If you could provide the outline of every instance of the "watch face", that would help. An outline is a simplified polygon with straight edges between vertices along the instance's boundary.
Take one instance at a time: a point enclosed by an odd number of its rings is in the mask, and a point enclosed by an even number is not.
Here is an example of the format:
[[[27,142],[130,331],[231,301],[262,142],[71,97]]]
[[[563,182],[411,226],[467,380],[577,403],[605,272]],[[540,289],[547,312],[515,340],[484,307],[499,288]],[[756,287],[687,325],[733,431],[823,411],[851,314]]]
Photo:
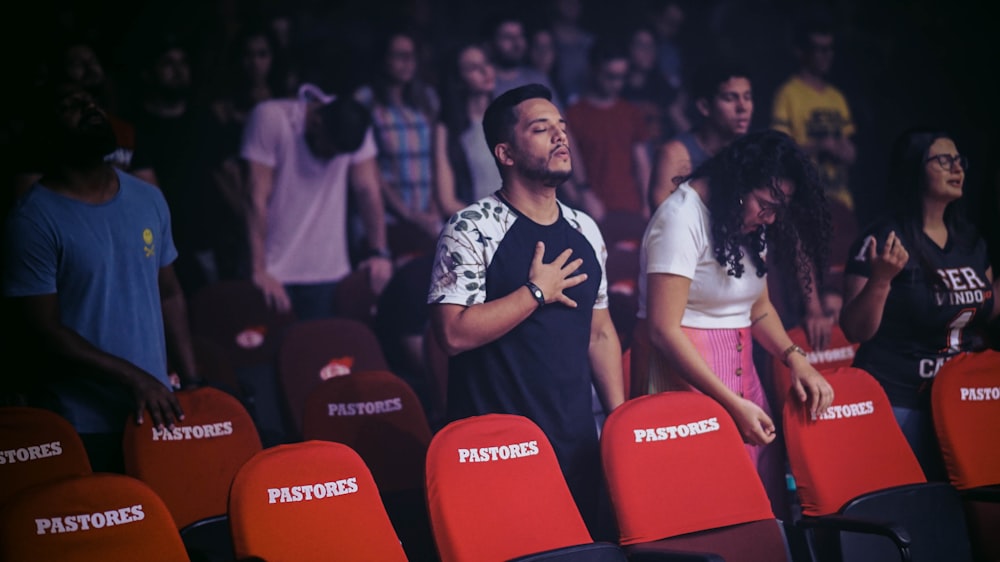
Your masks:
[[[535,289],[533,292],[535,298],[542,298],[542,293],[540,289]]]

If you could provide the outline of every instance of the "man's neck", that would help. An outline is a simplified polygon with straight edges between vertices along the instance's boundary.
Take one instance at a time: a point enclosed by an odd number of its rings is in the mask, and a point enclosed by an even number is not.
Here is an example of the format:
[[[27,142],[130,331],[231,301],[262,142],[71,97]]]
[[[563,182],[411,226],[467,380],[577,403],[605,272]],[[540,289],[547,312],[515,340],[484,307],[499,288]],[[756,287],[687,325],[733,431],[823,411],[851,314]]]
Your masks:
[[[804,83],[817,90],[822,90],[826,88],[828,84],[824,76],[818,74],[807,68],[802,68],[798,74],[798,76]]]
[[[618,97],[615,95],[608,96],[590,90],[586,97],[589,103],[596,107],[604,109],[611,107],[618,101]]]
[[[522,214],[534,222],[543,225],[549,225],[555,223],[559,217],[559,211],[555,188],[546,186],[536,181],[529,181],[522,178],[505,178],[500,192],[505,199]]]
[[[732,141],[735,137],[723,133],[709,123],[706,123],[706,125],[695,130],[694,135],[697,142],[705,151],[709,156],[713,156]]]
[[[152,98],[145,101],[143,105],[147,112],[157,117],[164,118],[174,118],[182,116],[186,111],[187,105],[185,100],[166,100],[162,98]]]
[[[99,162],[86,166],[60,167],[40,179],[39,183],[51,190],[80,201],[95,204],[107,202],[117,194],[119,187],[118,177],[111,165],[105,162]]]

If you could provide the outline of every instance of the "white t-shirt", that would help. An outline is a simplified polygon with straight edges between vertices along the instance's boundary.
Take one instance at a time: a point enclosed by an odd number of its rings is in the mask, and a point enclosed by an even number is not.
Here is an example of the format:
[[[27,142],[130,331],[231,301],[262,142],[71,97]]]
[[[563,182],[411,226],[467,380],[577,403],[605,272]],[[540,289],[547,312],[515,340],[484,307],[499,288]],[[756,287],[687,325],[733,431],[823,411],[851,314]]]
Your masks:
[[[745,256],[742,261],[745,269],[740,278],[728,275],[727,268],[717,262],[712,244],[709,211],[699,195],[685,182],[656,210],[647,228],[640,253],[639,300],[638,316],[646,319],[647,273],[669,273],[692,279],[688,300],[681,322],[682,326],[701,329],[742,328],[751,325],[750,313],[752,305],[760,296],[766,284],[766,277],[757,277],[754,264]]]
[[[309,150],[304,137],[307,101],[286,99],[262,102],[253,110],[245,126],[241,152],[241,157],[274,168],[273,187],[267,210],[267,233],[265,241],[266,270],[282,283],[320,283],[336,281],[350,273],[347,237],[347,198],[348,172],[352,165],[375,157],[377,153],[373,132],[369,129],[361,146],[355,152],[338,156],[328,161],[317,159]]]

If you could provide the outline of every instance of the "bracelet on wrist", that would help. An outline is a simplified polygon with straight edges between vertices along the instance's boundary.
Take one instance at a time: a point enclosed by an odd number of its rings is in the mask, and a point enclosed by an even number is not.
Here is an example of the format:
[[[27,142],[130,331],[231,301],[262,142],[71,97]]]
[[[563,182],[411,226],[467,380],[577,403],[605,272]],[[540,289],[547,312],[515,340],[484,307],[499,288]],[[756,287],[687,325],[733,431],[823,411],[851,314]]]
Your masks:
[[[804,357],[808,356],[803,348],[796,344],[792,344],[782,352],[781,361],[785,366],[789,366],[789,356],[793,353],[797,353]]]

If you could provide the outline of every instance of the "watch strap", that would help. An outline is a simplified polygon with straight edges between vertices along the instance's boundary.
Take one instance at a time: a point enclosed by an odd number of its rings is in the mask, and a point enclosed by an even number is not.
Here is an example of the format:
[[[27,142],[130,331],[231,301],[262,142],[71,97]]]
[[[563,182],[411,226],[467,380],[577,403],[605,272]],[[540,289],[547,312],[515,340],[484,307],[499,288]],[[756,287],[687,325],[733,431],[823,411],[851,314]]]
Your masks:
[[[546,305],[545,297],[543,292],[537,285],[530,281],[526,281],[525,285],[529,290],[531,295],[537,302],[540,307]]]

